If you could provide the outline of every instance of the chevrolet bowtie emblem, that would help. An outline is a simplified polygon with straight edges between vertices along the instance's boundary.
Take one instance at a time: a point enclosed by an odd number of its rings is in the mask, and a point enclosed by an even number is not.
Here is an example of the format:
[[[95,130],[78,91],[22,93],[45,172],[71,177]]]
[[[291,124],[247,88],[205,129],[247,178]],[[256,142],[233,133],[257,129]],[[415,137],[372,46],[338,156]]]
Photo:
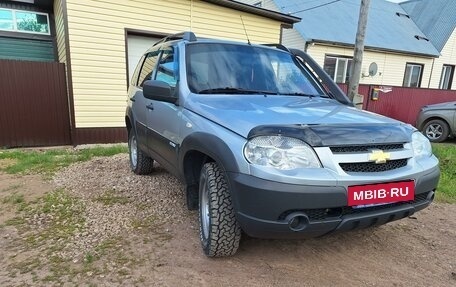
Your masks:
[[[369,154],[369,159],[370,161],[374,161],[377,164],[383,164],[387,162],[390,158],[391,157],[390,153],[386,153],[381,150],[372,150],[370,156]]]

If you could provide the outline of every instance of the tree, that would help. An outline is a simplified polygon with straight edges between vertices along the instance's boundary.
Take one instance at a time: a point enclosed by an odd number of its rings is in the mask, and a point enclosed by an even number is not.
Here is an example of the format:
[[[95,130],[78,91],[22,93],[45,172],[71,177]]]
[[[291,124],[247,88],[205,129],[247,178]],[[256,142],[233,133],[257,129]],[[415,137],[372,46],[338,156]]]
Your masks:
[[[47,25],[45,25],[38,23],[37,19],[33,17],[26,17],[28,18],[23,18],[17,21],[17,29],[21,31],[27,31],[44,33],[48,32],[47,29]]]

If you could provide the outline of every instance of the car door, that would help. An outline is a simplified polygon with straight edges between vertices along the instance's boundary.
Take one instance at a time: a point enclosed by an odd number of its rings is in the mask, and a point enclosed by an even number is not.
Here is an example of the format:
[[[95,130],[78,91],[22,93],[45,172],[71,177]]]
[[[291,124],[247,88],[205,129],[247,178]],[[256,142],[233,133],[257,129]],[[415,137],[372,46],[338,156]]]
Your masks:
[[[147,118],[147,125],[149,128],[148,147],[156,153],[156,159],[169,170],[176,172],[178,170],[177,163],[177,153],[179,145],[179,126],[180,108],[177,104],[152,99],[148,109]],[[178,80],[178,62],[176,48],[169,46],[162,48],[159,61],[156,69],[155,80],[166,82],[171,86],[173,96],[177,97],[178,92],[176,87]]]
[[[143,150],[148,150],[148,132],[147,123],[148,107],[152,101],[143,96],[142,89],[144,82],[151,79],[154,73],[155,69],[159,56],[160,51],[157,50],[147,53],[144,57],[137,81],[132,82],[132,86],[130,89],[130,99],[132,102],[132,109],[134,113],[134,119],[135,123],[138,146]]]

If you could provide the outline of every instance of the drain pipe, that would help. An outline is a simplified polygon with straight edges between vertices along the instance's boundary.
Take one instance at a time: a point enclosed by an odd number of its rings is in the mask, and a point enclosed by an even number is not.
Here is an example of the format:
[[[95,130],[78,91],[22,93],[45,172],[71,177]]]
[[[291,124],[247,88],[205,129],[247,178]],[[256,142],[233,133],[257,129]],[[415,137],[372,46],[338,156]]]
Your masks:
[[[434,66],[435,62],[435,58],[433,58],[432,67],[431,65],[431,70],[428,83],[428,88],[430,88],[430,85],[433,73]]]

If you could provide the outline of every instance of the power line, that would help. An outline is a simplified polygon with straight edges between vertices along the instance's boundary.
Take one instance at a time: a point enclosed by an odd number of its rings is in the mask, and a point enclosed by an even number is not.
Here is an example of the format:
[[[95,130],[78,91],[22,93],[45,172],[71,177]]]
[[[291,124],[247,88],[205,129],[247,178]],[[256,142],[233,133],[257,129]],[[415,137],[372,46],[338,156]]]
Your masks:
[[[294,14],[307,11],[311,10],[325,6],[341,1],[342,0],[334,0],[334,1],[326,3],[319,5],[309,8],[297,11],[291,13],[289,14]]]

